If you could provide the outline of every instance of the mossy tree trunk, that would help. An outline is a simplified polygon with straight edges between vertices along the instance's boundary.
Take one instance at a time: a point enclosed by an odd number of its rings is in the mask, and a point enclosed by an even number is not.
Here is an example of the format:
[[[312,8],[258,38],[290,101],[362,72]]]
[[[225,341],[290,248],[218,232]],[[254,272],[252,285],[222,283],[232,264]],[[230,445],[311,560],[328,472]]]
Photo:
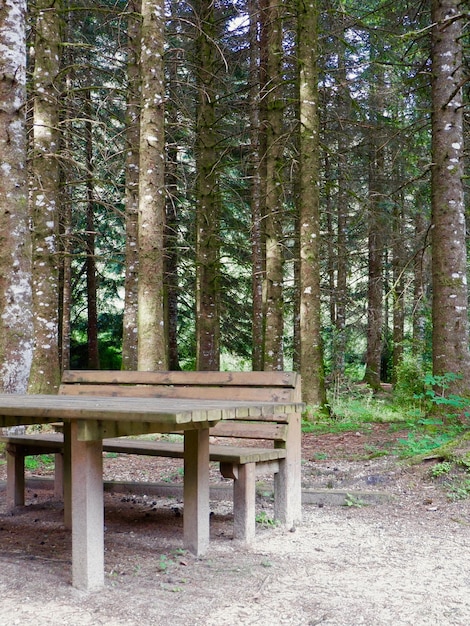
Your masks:
[[[163,60],[165,12],[163,0],[142,0],[142,36],[141,59],[142,90],[140,132],[139,201],[138,239],[139,243],[138,312],[138,369],[143,370],[167,370],[167,339],[164,308],[164,250],[165,204],[164,171],[165,163],[164,112],[165,86]]]
[[[0,391],[8,393],[26,392],[31,367],[33,340],[31,281],[31,240],[29,220],[26,168],[26,32],[25,22],[26,3],[22,0],[4,3],[0,12],[0,44],[2,48],[2,70],[0,74],[0,152],[1,156],[0,195]]]
[[[59,145],[59,121],[61,84],[59,85],[61,29],[60,3],[49,0],[39,0],[35,6],[35,47],[33,89],[33,119],[30,204],[31,208],[33,261],[32,266],[32,294],[34,317],[34,352],[28,390],[33,393],[56,393],[60,380],[59,347],[59,270],[58,235],[60,184],[60,172],[58,155]]]

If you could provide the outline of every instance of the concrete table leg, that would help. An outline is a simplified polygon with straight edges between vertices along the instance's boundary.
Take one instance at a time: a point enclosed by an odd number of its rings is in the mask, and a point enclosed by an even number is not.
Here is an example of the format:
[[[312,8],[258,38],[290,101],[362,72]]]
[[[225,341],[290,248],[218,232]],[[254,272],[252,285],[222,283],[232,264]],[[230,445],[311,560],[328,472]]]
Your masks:
[[[194,554],[201,555],[207,550],[209,543],[209,527],[210,521],[209,498],[209,428],[197,430],[189,430],[185,432],[184,439],[184,545]]]
[[[102,466],[102,441],[79,441],[77,437],[77,423],[71,423],[71,460],[72,478],[71,483],[72,499],[72,585],[76,588],[89,591],[98,589],[104,586],[104,512]]]

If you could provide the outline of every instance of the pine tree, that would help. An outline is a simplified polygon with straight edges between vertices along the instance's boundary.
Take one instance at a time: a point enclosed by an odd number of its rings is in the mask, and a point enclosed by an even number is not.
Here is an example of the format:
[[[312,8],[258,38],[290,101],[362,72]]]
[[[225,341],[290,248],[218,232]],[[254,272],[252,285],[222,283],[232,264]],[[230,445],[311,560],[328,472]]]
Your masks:
[[[164,164],[165,150],[164,127],[164,83],[163,60],[164,38],[164,0],[142,0],[142,39],[141,56],[142,102],[140,128],[139,205],[139,226],[138,239],[139,243],[138,312],[138,366],[140,370],[167,370],[167,350],[164,305],[164,238],[165,216]]]
[[[58,324],[59,281],[58,228],[59,217],[60,175],[58,155],[59,145],[59,96],[61,89],[59,82],[61,30],[60,5],[57,1],[52,7],[49,0],[41,0],[36,3],[34,72],[33,81],[33,96],[34,102],[31,176],[31,202],[33,262],[32,271],[34,322],[34,348],[29,391],[37,393],[52,393],[57,390],[60,380]]]
[[[0,82],[0,153],[2,157],[0,183],[0,387],[3,392],[13,393],[26,392],[31,367],[33,340],[31,289],[31,243],[27,197],[26,162],[26,32],[25,20],[26,3],[22,0],[4,4],[0,13],[0,43],[2,50],[2,76]]]
[[[433,370],[436,375],[452,374],[462,376],[452,384],[453,391],[468,391],[470,376],[469,336],[468,332],[466,228],[463,180],[464,146],[463,123],[463,56],[462,51],[463,17],[461,0],[433,0],[432,5],[432,188],[432,275],[433,297],[432,309],[433,327]]]

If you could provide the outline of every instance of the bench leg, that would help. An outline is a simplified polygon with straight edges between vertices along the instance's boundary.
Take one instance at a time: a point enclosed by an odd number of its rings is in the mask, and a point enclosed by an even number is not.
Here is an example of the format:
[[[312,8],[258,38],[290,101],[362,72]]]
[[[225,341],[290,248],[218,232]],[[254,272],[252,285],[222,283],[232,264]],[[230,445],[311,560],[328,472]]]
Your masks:
[[[63,473],[62,479],[63,491],[64,513],[64,524],[65,528],[70,529],[72,528],[72,501],[71,478],[71,424],[66,421],[63,425],[64,446],[63,451],[63,461],[62,465]]]
[[[209,542],[210,516],[209,499],[209,428],[198,430],[187,430],[184,435],[184,516],[183,520],[184,528],[184,544],[193,554],[202,555],[207,550]]]
[[[233,539],[240,540],[249,543],[253,541],[255,537],[256,527],[256,512],[255,508],[256,500],[256,463],[246,463],[238,466],[238,477],[234,479],[233,490]]]
[[[288,439],[286,443],[287,457],[279,461],[279,471],[274,477],[274,484],[275,506],[274,510],[275,518],[290,528],[301,521],[302,514],[301,507],[301,435],[300,414],[296,414],[291,416],[288,434]]]
[[[54,474],[54,497],[62,501],[64,495],[63,484],[63,476],[64,470],[63,453],[55,453]]]
[[[6,500],[7,508],[11,509],[17,506],[23,506],[25,502],[25,468],[24,464],[25,458],[21,451],[16,446],[8,445],[6,453],[7,461],[7,477]]]

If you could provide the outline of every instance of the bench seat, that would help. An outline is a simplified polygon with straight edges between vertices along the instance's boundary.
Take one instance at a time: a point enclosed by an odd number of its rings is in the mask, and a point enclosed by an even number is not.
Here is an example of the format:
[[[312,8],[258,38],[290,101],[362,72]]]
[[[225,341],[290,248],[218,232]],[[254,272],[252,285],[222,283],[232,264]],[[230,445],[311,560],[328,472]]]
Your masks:
[[[253,539],[255,531],[255,505],[256,491],[255,479],[268,473],[273,474],[279,471],[278,460],[286,458],[286,450],[281,448],[242,447],[210,443],[209,449],[210,461],[219,463],[219,470],[225,479],[234,479],[234,538],[249,542]],[[7,498],[10,508],[25,504],[25,457],[43,454],[55,454],[54,494],[58,499],[63,497],[63,435],[59,433],[38,433],[33,435],[0,436],[0,442],[6,443],[7,461]],[[103,440],[103,452],[123,454],[131,454],[159,457],[184,458],[184,443],[126,438],[108,438]]]
[[[103,451],[112,453],[129,454],[177,458],[184,458],[184,448],[183,443],[155,440],[146,440],[126,438],[108,438],[103,440]],[[210,444],[210,461],[222,463],[232,463],[236,464],[257,463],[278,460],[285,457],[287,452],[283,449],[233,446],[218,444]],[[63,436],[59,433],[39,433],[34,435],[0,436],[0,441],[6,444],[8,452],[13,452],[22,457],[33,455],[63,453]]]

